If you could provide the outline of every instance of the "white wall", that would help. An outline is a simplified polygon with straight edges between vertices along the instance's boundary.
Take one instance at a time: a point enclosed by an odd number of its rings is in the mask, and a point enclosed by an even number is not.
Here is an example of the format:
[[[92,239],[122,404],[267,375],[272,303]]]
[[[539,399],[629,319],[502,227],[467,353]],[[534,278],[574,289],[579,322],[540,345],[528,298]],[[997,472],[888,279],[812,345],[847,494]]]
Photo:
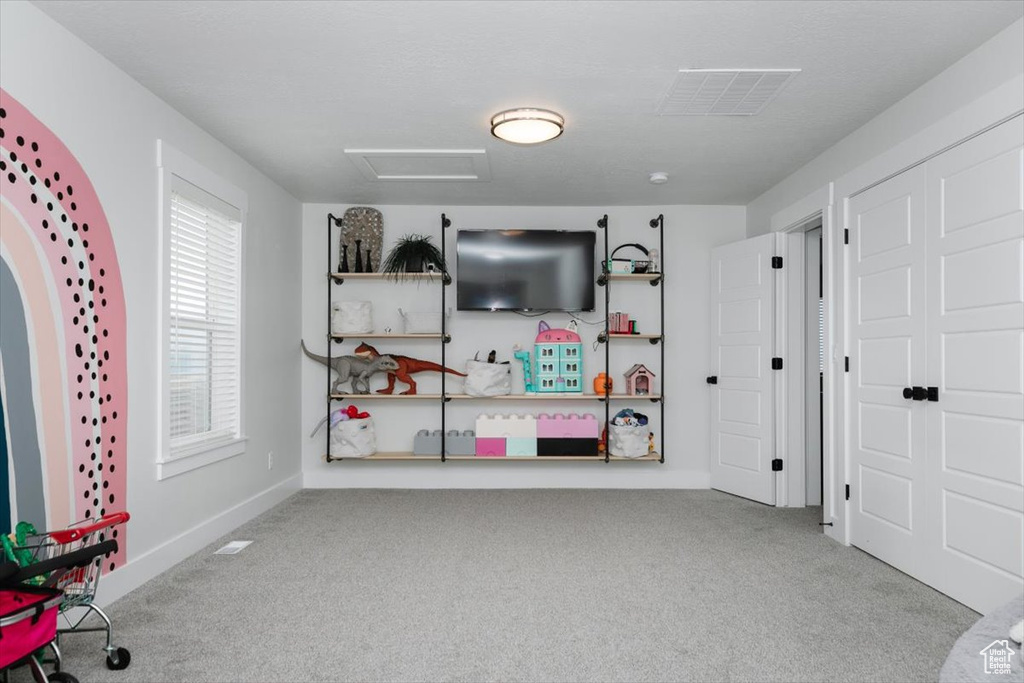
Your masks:
[[[596,220],[608,212],[611,245],[637,241],[654,247],[657,234],[647,223],[661,212],[665,215],[667,378],[658,370],[658,348],[645,342],[616,342],[610,363],[617,392],[625,385],[621,373],[634,362],[643,362],[658,373],[657,389],[666,378],[667,463],[602,463],[344,462],[325,463],[323,431],[310,440],[307,433],[325,413],[325,368],[307,359],[302,363],[303,474],[306,487],[493,488],[522,487],[633,487],[648,488],[707,487],[709,483],[709,420],[707,390],[710,247],[744,238],[745,209],[737,206],[589,207],[379,206],[384,218],[385,249],[405,233],[425,233],[439,241],[441,212],[452,219],[447,254],[454,266],[456,230],[502,228],[596,230]],[[342,215],[345,205],[306,204],[303,208],[302,332],[308,346],[319,353],[326,351],[327,214]],[[531,351],[538,320],[510,313],[454,312],[451,328],[453,339],[448,349],[449,366],[461,370],[465,359],[497,348],[500,359],[510,359],[514,342]],[[439,310],[438,284],[353,283],[334,285],[334,299],[373,300],[377,332],[388,326],[401,331],[397,307]],[[355,401],[374,415],[380,451],[410,451],[416,429],[441,427],[437,402]],[[603,417],[603,404],[451,402],[448,428],[472,428],[475,415],[481,412],[593,412]],[[658,330],[657,290],[644,283],[620,283],[614,290],[612,310],[628,310],[639,322],[642,331]],[[417,341],[400,344],[379,339],[378,349],[438,361],[441,355],[436,342]],[[603,351],[590,345],[600,326],[583,325],[581,331],[585,341],[584,373],[588,392],[594,375],[603,368]],[[439,392],[440,383],[436,372],[416,375],[421,392]],[[603,294],[598,290],[599,311],[579,316],[602,324]],[[570,318],[563,313],[544,317],[553,326],[563,326]],[[636,405],[654,415],[657,407],[649,403]],[[521,372],[514,362],[518,391],[522,391]],[[374,389],[385,384],[382,375],[374,379]],[[448,387],[461,387],[461,380],[453,377]],[[341,351],[350,353],[355,344],[346,342]],[[456,288],[452,285],[448,294],[452,307]],[[661,424],[653,426],[661,444]],[[336,263],[336,245],[332,245],[332,263]]]
[[[299,363],[294,341],[299,329],[300,204],[289,194],[27,2],[0,2],[0,85],[62,139],[89,176],[112,228],[126,298],[129,390],[127,506],[132,515],[128,536],[128,564],[105,580],[108,599],[144,581],[258,511],[282,499],[299,485]],[[248,445],[245,454],[163,481],[156,480],[158,340],[157,329],[161,287],[154,274],[158,271],[158,190],[156,157],[157,139],[163,139],[248,193],[244,340]],[[275,451],[275,468],[268,472],[267,451]]]
[[[754,236],[770,231],[772,216],[842,176],[872,160],[885,155],[929,128],[936,129],[920,149],[920,158],[936,151],[985,125],[991,124],[1024,107],[1021,90],[1024,79],[1024,20],[1019,20],[998,34],[754,200],[747,206],[747,235]],[[972,103],[980,104],[976,111],[964,111]]]

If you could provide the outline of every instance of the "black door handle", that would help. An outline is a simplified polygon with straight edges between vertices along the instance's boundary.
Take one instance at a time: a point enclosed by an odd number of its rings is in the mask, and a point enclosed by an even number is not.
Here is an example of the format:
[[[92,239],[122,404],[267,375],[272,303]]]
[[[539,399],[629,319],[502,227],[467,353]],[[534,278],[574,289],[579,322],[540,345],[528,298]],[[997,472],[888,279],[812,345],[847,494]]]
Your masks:
[[[716,376],[710,376],[706,378],[706,383],[709,384],[717,384],[718,382],[718,377]]]
[[[918,386],[903,388],[903,396],[905,399],[917,401],[929,400],[929,390],[923,387]],[[937,389],[936,391],[936,401],[937,399]]]

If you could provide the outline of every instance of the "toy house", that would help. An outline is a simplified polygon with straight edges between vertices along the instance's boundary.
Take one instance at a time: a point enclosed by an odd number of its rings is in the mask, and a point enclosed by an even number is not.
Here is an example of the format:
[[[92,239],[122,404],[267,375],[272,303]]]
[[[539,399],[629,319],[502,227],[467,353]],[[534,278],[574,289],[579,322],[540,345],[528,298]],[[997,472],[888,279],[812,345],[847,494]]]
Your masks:
[[[546,322],[541,320],[535,342],[536,377],[533,383],[535,391],[542,393],[569,392],[583,392],[582,341],[571,322],[569,329],[551,329]]]
[[[650,395],[653,391],[655,374],[641,364],[636,364],[624,373],[626,379],[627,389],[627,394],[632,395]]]

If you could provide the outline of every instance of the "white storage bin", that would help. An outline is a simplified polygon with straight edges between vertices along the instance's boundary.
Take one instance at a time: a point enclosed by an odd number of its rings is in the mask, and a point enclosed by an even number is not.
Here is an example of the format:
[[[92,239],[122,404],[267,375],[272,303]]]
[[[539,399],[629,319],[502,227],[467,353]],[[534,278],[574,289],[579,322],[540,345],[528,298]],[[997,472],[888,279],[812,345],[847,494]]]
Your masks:
[[[372,417],[358,419],[351,419],[339,422],[331,429],[330,438],[330,457],[365,457],[373,454],[377,451],[374,423]]]
[[[630,458],[641,458],[649,453],[649,436],[650,432],[649,425],[626,426],[611,424],[609,426],[608,443],[609,453],[614,456]]]
[[[466,377],[464,381],[464,390],[467,395],[476,396],[493,396],[508,395],[512,394],[511,365],[468,360],[466,364]]]
[[[399,308],[399,313],[402,318],[403,324],[403,332],[408,334],[425,333],[437,334],[441,333],[441,315],[439,311],[414,312],[407,312]],[[451,310],[449,307],[445,317],[450,323]]]
[[[366,301],[342,301],[332,303],[331,328],[332,333],[337,335],[368,334],[373,332],[372,302]]]

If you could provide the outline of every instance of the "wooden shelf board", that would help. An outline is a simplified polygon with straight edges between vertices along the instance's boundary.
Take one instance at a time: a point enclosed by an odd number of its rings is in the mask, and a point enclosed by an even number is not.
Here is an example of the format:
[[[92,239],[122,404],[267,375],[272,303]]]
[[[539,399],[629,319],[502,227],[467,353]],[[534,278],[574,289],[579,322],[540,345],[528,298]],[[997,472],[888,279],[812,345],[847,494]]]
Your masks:
[[[473,396],[465,394],[448,394],[448,398],[455,400],[474,400],[483,401],[488,400],[511,401],[517,400],[566,401],[595,401],[605,398],[596,394],[566,394],[518,394],[484,397]],[[614,394],[609,397],[613,400],[661,400],[661,395],[640,395]]]
[[[379,394],[374,392],[369,394],[331,394],[331,400],[342,400],[361,401],[367,399],[410,400],[422,399],[431,400],[439,400],[442,395],[438,393],[430,394],[416,394],[412,395],[394,394]]]
[[[533,462],[556,461],[563,462],[580,461],[593,462],[604,461],[605,455],[568,456],[486,457],[480,457],[468,455],[450,455],[445,459],[453,461],[488,461],[509,462],[514,461]],[[440,455],[415,455],[410,452],[379,452],[370,456],[364,457],[336,457],[331,460],[394,461],[440,461]],[[610,461],[617,462],[643,462],[658,461],[661,456],[657,453],[652,453],[638,458],[626,458],[614,456],[610,456]]]
[[[519,394],[484,397],[473,396],[465,394],[448,394],[448,397],[454,400],[563,400],[576,401],[585,400],[594,401],[602,398],[595,394],[564,393],[564,394],[539,394]]]
[[[659,394],[639,395],[619,394],[613,393],[610,398],[613,400],[661,400],[662,396]]]
[[[453,456],[447,456],[447,460],[472,461],[497,461],[501,462],[520,461],[530,462],[551,461],[604,461],[604,455],[596,456],[587,455],[581,456],[520,456],[482,457],[462,455],[455,455]]]
[[[660,461],[661,455],[656,452],[654,453],[649,453],[638,458],[628,458],[616,456],[610,456],[610,461],[615,462],[643,462]]]
[[[434,280],[441,282],[443,278],[442,274],[438,272],[432,273],[408,273],[401,276],[401,279],[396,279],[393,275],[378,272],[374,273],[350,273],[332,272],[330,275],[332,279],[337,280],[344,279],[372,281],[389,281],[393,283],[400,283],[404,281],[411,281]]]
[[[371,333],[365,334],[351,333],[349,334],[331,334],[331,339],[433,339],[438,340],[442,337],[441,333]]]
[[[645,273],[639,274],[633,273],[631,274],[619,273],[606,274],[607,280],[620,281],[650,281],[661,278],[663,274],[661,273]]]
[[[377,452],[372,455],[364,457],[332,457],[332,461],[339,460],[388,461],[413,461],[417,460],[430,461],[440,461],[440,455],[415,455],[411,452]]]
[[[625,338],[638,339],[661,339],[663,335],[659,334],[637,334],[615,333],[609,333],[609,338],[621,339]]]

